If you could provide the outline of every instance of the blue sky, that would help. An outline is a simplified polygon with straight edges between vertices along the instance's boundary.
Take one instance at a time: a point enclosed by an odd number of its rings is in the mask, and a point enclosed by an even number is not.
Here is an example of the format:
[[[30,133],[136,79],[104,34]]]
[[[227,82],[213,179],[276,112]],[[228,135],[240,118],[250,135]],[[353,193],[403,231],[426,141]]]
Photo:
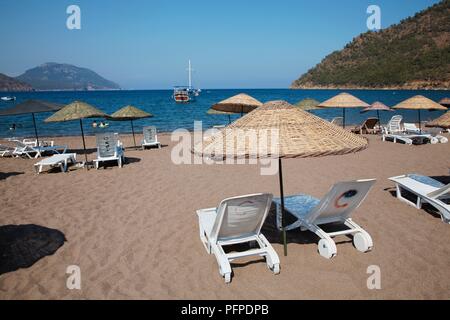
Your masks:
[[[195,70],[194,77],[195,85],[202,88],[273,88],[288,87],[293,80],[323,59],[327,54],[340,49],[355,36],[366,31],[367,7],[372,4],[380,6],[382,15],[382,28],[386,27],[439,1],[435,0],[309,0],[229,0],[225,1],[205,0],[127,0],[70,0],[0,0],[0,38],[2,42],[0,65],[0,72],[13,76],[19,75],[29,68],[48,62],[68,63],[89,68],[129,89],[151,89],[166,88],[187,82],[187,60],[191,59]],[[66,9],[71,3],[81,7],[81,30],[67,30],[66,25]]]

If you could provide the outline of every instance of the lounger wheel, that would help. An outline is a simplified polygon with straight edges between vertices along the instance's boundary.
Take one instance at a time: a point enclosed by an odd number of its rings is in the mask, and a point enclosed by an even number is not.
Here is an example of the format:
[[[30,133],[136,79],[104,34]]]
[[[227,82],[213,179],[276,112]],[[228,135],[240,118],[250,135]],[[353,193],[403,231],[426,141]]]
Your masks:
[[[219,271],[220,275],[224,278],[225,282],[226,283],[230,283],[231,281],[231,272],[223,272],[221,267],[219,265]]]
[[[275,275],[276,273],[276,275],[280,273],[280,264],[274,264],[274,265],[271,270],[272,270]]]
[[[327,259],[330,259],[337,255],[337,249],[335,244],[333,240],[323,239],[321,239],[318,244],[318,250],[320,255]]]
[[[361,252],[367,252],[371,250],[373,246],[373,242],[369,234],[365,232],[359,232],[354,235],[353,239],[353,243],[356,249]]]

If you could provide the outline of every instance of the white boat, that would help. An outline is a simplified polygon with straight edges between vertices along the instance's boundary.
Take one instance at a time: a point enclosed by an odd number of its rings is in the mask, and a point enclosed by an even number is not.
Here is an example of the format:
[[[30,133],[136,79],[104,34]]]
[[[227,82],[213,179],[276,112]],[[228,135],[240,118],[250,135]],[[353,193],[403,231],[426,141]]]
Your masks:
[[[187,103],[195,101],[196,97],[200,95],[201,90],[200,89],[196,89],[192,87],[192,74],[191,61],[189,60],[188,72],[189,78],[189,82],[188,86],[176,86],[174,87],[173,98],[177,103]]]
[[[2,101],[15,101],[16,99],[16,97],[14,96],[5,96],[3,97],[0,98]]]

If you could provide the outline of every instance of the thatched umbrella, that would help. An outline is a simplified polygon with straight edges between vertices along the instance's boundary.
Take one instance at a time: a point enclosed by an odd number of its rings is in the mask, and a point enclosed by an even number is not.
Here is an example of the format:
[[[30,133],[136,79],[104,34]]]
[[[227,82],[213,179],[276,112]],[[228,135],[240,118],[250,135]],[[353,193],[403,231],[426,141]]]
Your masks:
[[[32,117],[35,134],[37,146],[39,146],[39,138],[36,124],[35,113],[54,112],[60,110],[63,106],[63,105],[45,101],[39,100],[28,100],[10,108],[0,111],[0,116],[9,116],[27,114],[31,113]]]
[[[450,127],[450,111],[447,111],[445,114],[438,118],[426,124],[426,127],[438,127],[446,129],[449,129]]]
[[[345,128],[345,112],[346,108],[350,108],[369,107],[369,104],[361,100],[350,94],[343,92],[345,93],[341,93],[336,96],[329,99],[319,104],[318,107],[325,108],[342,108],[343,112],[343,128]]]
[[[417,110],[418,112],[418,117],[420,132],[422,131],[421,120],[421,110],[447,110],[447,108],[437,103],[432,100],[420,95],[418,95],[401,102],[392,108],[395,109],[402,109]]]
[[[318,106],[320,103],[320,102],[314,99],[308,98],[306,98],[294,105],[302,110],[307,111],[318,109],[319,109]]]
[[[207,138],[199,144],[195,145],[192,151],[198,155],[215,159],[236,158],[278,158],[281,205],[283,220],[283,239],[285,256],[287,252],[286,233],[284,227],[284,199],[282,165],[282,158],[295,158],[318,157],[330,155],[338,155],[356,152],[365,149],[369,143],[363,138],[338,127],[310,113],[298,109],[285,101],[273,101],[265,104],[257,109],[234,122],[217,133]],[[279,135],[275,146],[258,139],[265,137],[263,133],[276,131]],[[249,134],[256,134],[258,141],[258,146],[268,146],[263,150],[256,150],[255,146],[248,143],[247,139]],[[271,152],[274,148],[276,149],[276,153]]]
[[[101,111],[90,105],[86,103],[78,101],[74,101],[63,108],[45,120],[45,122],[62,122],[75,120],[79,120],[81,130],[85,159],[87,164],[87,154],[84,133],[82,119],[91,118],[109,118],[109,116]]]
[[[380,111],[385,111],[392,112],[394,111],[384,104],[378,101],[377,101],[373,103],[373,104],[366,108],[361,111],[361,113],[364,113],[372,111],[376,111],[379,124],[380,126],[381,124]]]
[[[134,143],[135,148],[137,148],[134,129],[133,120],[143,119],[146,118],[153,117],[153,115],[135,107],[130,105],[129,105],[122,108],[111,115],[111,120],[124,121],[128,121],[128,119],[131,123],[131,126]]]
[[[248,113],[261,106],[262,106],[262,103],[256,99],[246,94],[242,93],[226,99],[220,102],[215,104],[208,110],[207,114],[227,114],[229,118],[229,122],[231,123],[230,114],[241,114],[241,117],[244,113]]]
[[[440,104],[446,107],[450,107],[450,98],[444,98],[440,100],[439,103]]]

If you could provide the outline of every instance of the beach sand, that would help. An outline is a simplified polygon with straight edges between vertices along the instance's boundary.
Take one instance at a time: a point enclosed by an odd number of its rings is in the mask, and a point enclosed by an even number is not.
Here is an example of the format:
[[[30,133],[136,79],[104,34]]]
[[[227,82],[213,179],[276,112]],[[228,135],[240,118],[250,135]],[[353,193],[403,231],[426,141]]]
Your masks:
[[[394,186],[387,177],[414,172],[449,180],[450,144],[410,146],[380,141],[379,137],[369,136],[369,148],[357,154],[309,159],[286,159],[283,163],[285,194],[305,193],[320,197],[326,193],[333,183],[343,180],[377,178],[376,184],[353,218],[373,236],[374,250],[365,254],[357,251],[347,237],[338,238],[337,257],[329,261],[317,254],[317,239],[311,232],[289,231],[289,255],[284,257],[278,234],[273,231],[273,216],[269,217],[263,230],[281,258],[281,275],[273,275],[262,260],[244,260],[233,265],[234,276],[230,285],[226,285],[220,276],[214,256],[207,254],[199,239],[196,209],[216,206],[223,198],[258,192],[269,192],[279,196],[278,176],[260,176],[259,165],[176,165],[171,162],[171,137],[163,134],[160,139],[166,147],[146,151],[125,150],[130,162],[121,169],[114,165],[97,171],[72,168],[67,174],[57,171],[35,175],[33,168],[34,159],[0,158],[0,225],[15,224],[34,224],[61,230],[68,240],[54,255],[43,258],[30,268],[0,275],[0,299],[450,299],[450,225],[443,223],[439,216],[412,207],[396,199],[392,192]],[[81,290],[68,290],[66,269],[70,264],[81,267]],[[381,270],[381,290],[368,290],[367,285],[367,267],[377,265]],[[81,137],[56,138],[56,143],[66,143],[72,148],[81,148]],[[87,137],[87,146],[95,147],[94,137]],[[124,145],[131,145],[131,136],[124,136]],[[90,159],[96,155],[91,149]]]

